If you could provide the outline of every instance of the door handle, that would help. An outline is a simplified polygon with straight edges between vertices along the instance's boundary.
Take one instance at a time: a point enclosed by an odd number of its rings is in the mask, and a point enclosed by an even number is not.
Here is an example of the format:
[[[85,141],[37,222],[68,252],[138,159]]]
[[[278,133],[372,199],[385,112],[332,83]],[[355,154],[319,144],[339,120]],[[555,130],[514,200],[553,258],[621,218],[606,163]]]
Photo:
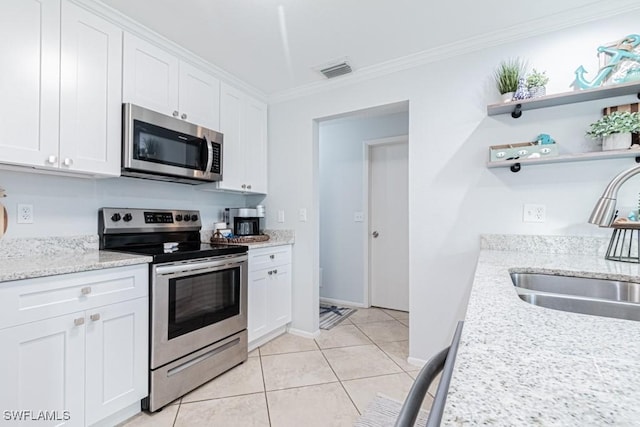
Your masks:
[[[373,231],[372,234],[373,238],[377,238],[379,235],[380,234],[376,231]]]

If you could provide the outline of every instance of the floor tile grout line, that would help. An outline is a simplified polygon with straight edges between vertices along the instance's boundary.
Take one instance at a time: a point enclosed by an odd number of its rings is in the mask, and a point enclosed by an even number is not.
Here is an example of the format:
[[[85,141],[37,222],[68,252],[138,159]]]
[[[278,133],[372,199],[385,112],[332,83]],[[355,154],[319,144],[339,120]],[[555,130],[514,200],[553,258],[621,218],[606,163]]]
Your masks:
[[[379,346],[374,340],[361,329],[356,325],[355,325],[358,329],[362,333],[369,339],[370,339],[375,346],[390,360],[404,372],[405,370]],[[395,320],[399,323],[402,323],[397,320]]]
[[[177,422],[178,416],[179,415],[182,403],[182,398],[180,398],[180,402],[178,404],[178,408],[174,417],[174,419],[172,425],[174,427],[175,427]]]
[[[226,396],[222,396],[210,398],[204,398],[196,400],[191,401],[183,402],[180,404],[188,405],[194,403],[199,403],[216,400],[239,397],[254,395],[262,393],[265,393],[264,389],[263,391],[259,391],[246,393],[235,394]]]
[[[322,355],[328,365],[334,374],[340,384],[340,385],[349,399],[356,410],[357,413],[361,416],[362,414],[359,409],[358,407],[353,400],[353,399],[346,388],[342,382],[342,381],[338,375],[322,350],[321,351]]]
[[[268,399],[267,392],[266,382],[264,374],[264,370],[262,362],[262,355],[260,349],[260,347],[258,347],[258,351],[260,363],[260,367],[263,385],[263,392],[266,406],[269,425],[271,427],[272,424],[271,419],[269,407],[269,403]]]

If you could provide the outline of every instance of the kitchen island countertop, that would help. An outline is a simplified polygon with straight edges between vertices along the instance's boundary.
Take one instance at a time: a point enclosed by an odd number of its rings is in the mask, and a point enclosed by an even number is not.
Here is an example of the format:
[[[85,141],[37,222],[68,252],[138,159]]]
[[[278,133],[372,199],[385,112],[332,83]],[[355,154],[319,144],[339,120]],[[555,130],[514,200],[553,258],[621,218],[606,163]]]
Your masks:
[[[505,426],[547,425],[552,426],[583,426],[598,425],[637,426],[640,419],[640,407],[637,403],[637,394],[640,389],[640,322],[571,313],[534,306],[519,299],[509,276],[509,272],[533,272],[634,281],[640,280],[640,265],[605,260],[602,255],[578,255],[509,250],[505,251],[483,249],[480,253],[468,305],[465,322],[441,425],[456,426],[488,425]]]

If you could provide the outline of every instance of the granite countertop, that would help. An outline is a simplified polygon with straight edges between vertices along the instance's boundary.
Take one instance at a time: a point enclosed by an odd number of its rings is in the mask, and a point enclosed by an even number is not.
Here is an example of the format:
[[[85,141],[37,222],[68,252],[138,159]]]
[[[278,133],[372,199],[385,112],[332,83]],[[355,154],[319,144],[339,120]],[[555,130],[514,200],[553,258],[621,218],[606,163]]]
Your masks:
[[[3,240],[0,245],[0,282],[48,276],[85,271],[147,263],[152,261],[152,257],[98,250],[98,241],[97,236],[73,236],[67,237],[30,238],[21,239]]]
[[[518,299],[508,272],[536,272],[638,281],[640,277],[640,265],[605,260],[601,254],[536,253],[532,251],[520,251],[510,247],[503,251],[482,249],[479,256],[462,335],[447,399],[442,425],[455,426],[485,425],[506,426],[548,425],[559,426],[615,425],[620,426],[639,425],[640,407],[637,403],[637,393],[640,388],[640,322],[571,313],[534,306]],[[538,248],[551,247],[542,239]]]
[[[265,230],[264,234],[269,235],[269,240],[261,242],[251,243],[229,243],[227,244],[246,246],[250,249],[254,249],[277,246],[293,244],[295,243],[295,236],[293,230]],[[202,242],[208,243],[214,230],[207,230],[202,232],[201,231]]]

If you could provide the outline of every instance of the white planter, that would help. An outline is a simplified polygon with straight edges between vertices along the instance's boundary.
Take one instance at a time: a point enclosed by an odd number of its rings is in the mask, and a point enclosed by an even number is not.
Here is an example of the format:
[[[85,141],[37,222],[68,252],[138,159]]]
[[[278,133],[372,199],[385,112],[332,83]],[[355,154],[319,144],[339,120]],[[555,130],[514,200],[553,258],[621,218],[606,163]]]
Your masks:
[[[503,102],[511,102],[513,99],[515,92],[507,92],[509,93],[501,94],[501,98]]]
[[[632,140],[632,136],[631,133],[615,133],[617,134],[612,134],[603,138],[602,147],[603,151],[610,150],[622,150],[630,148]]]

